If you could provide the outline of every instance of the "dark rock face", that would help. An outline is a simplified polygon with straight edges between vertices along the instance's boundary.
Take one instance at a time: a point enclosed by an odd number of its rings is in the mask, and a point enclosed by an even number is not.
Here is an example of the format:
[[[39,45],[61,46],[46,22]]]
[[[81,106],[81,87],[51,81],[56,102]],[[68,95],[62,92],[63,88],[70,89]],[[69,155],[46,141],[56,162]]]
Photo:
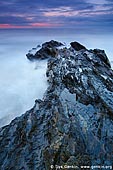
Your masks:
[[[51,48],[56,47],[62,46],[64,45],[60,42],[56,42],[58,41],[51,40],[51,41],[43,43],[42,46],[42,48],[46,48],[47,47]]]
[[[32,51],[31,51],[27,54],[26,55],[28,59],[34,61],[32,60],[41,59],[47,59],[51,57],[49,56],[54,57],[56,57],[58,52],[58,49],[57,48],[61,46],[63,46],[63,44],[59,42],[52,40],[49,42],[47,42],[42,44],[42,48],[38,50],[35,54],[32,54]]]
[[[96,54],[99,58],[100,56],[100,59],[104,61],[109,67],[111,67],[110,63],[104,51],[105,50],[95,49],[93,50],[94,54]]]
[[[58,49],[58,56],[56,57],[51,56],[48,62],[47,74],[49,86],[44,96],[43,100],[36,100],[33,108],[20,117],[15,119],[7,126],[0,129],[0,169],[7,170],[13,169],[16,170],[50,170],[52,164],[54,170],[58,166],[62,166],[64,170],[67,165],[71,167],[67,169],[73,169],[72,166],[73,166],[81,170],[81,166],[107,166],[107,169],[111,169],[113,161],[113,73],[108,62],[109,61],[106,57],[106,60],[99,56],[100,50],[95,51],[93,50],[76,51],[71,48],[66,48]],[[100,51],[102,56],[106,56],[104,51]]]
[[[84,49],[86,49],[86,47],[75,41],[70,43],[73,48],[77,51]]]

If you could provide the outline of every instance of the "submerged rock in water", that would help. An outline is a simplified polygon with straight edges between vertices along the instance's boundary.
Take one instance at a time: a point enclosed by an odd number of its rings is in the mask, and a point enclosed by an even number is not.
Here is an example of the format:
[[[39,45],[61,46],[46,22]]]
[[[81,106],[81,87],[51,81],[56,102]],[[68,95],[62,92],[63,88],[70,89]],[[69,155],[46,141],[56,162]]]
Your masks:
[[[109,61],[104,51],[83,49],[79,51],[71,47],[67,48],[62,46],[62,48],[57,48],[57,54],[54,58],[54,54],[50,52],[46,74],[48,78],[49,86],[45,93],[43,100],[36,100],[33,108],[20,117],[17,118],[8,125],[0,129],[0,169],[10,169],[45,170],[56,169],[57,166],[61,166],[64,168],[69,165],[71,170],[73,166],[79,169],[83,169],[83,166],[100,166],[111,168],[113,160],[113,87],[113,72],[109,64]],[[40,50],[40,55],[39,59],[43,59],[45,53],[48,57],[48,52],[44,51],[48,46],[49,43],[44,43],[42,48]],[[55,46],[52,43],[49,48],[54,51]]]

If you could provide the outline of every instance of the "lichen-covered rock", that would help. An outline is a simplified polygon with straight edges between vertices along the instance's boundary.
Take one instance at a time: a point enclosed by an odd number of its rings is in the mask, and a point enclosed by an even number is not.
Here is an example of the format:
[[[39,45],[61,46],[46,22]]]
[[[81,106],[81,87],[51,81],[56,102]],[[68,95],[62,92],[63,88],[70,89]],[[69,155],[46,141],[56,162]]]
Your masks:
[[[5,170],[42,170],[59,169],[79,169],[83,169],[83,166],[89,166],[88,170],[92,166],[107,166],[107,169],[111,169],[113,161],[113,72],[109,64],[109,61],[104,51],[98,50],[87,50],[87,49],[78,51],[71,47],[69,48],[64,47],[56,49],[59,51],[57,56],[50,55],[48,62],[47,70],[46,74],[48,78],[49,86],[44,95],[43,100],[36,100],[33,108],[20,117],[17,118],[8,125],[0,129],[0,169]],[[43,48],[50,43],[45,43]],[[54,45],[50,47],[54,50]],[[101,53],[101,58],[99,54]],[[43,55],[42,51],[41,55]]]

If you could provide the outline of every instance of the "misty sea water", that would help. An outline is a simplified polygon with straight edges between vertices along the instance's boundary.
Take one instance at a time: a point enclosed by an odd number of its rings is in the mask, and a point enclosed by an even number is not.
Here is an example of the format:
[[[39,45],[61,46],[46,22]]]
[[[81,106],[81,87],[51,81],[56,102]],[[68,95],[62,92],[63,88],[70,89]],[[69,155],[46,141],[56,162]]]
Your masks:
[[[42,99],[44,93],[48,86],[46,77],[46,73],[47,61],[43,61],[31,62],[26,58],[26,53],[32,48],[36,46],[52,39],[66,43],[68,45],[72,41],[78,41],[89,49],[99,48],[100,49],[104,49],[110,61],[113,61],[113,35],[105,33],[101,34],[98,34],[79,32],[75,30],[53,29],[3,29],[5,30],[0,29],[0,126],[6,125],[13,119],[17,116],[19,116],[29,109],[33,107],[35,100],[39,98]]]

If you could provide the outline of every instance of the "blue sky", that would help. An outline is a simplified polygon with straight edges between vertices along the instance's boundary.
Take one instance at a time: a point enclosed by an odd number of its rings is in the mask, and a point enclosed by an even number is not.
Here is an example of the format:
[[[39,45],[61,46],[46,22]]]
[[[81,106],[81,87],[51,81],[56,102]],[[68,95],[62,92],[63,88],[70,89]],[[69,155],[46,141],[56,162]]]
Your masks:
[[[113,0],[0,0],[0,28],[76,28],[86,28],[91,29],[91,28],[95,29],[104,30],[112,30],[113,26]]]

